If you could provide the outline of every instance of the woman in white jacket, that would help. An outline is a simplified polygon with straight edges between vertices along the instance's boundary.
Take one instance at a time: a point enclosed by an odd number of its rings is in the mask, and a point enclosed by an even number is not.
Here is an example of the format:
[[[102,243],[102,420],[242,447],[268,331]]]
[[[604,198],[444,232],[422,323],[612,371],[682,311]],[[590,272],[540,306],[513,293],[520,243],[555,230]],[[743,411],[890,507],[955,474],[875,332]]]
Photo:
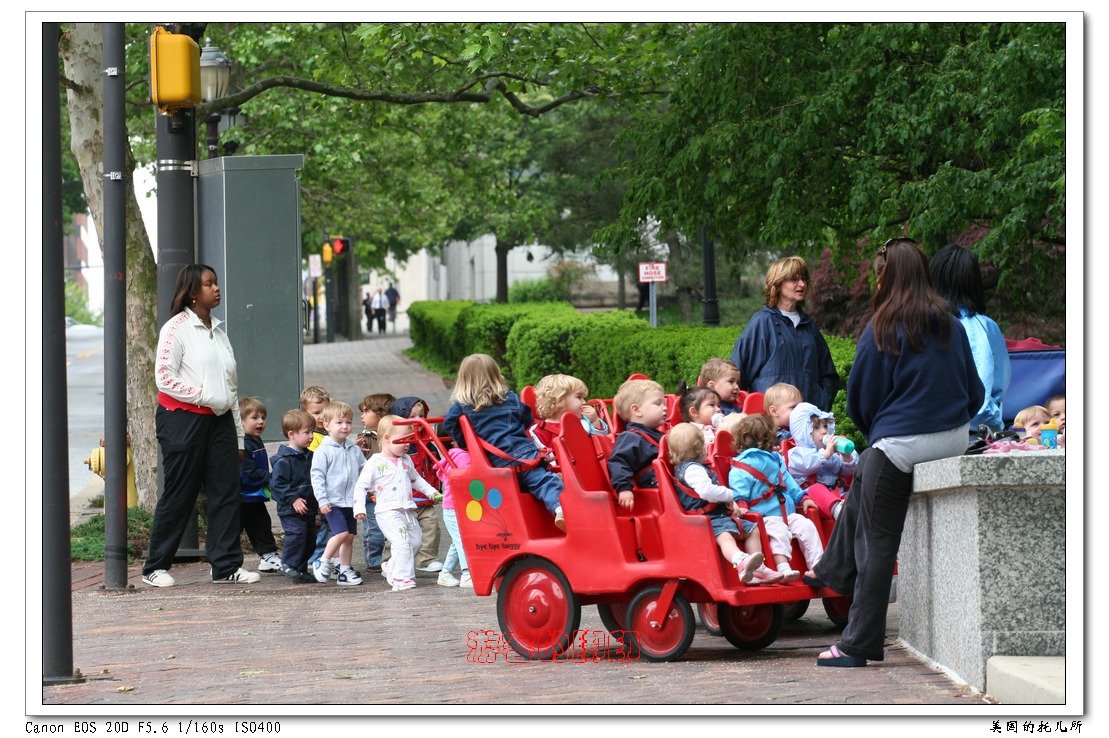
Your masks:
[[[202,486],[206,493],[207,530],[206,553],[214,582],[254,583],[261,579],[257,573],[244,570],[240,536],[239,466],[244,444],[238,404],[236,362],[227,335],[210,312],[222,301],[216,274],[211,267],[201,264],[185,266],[178,276],[169,320],[161,328],[156,352],[155,375],[157,390],[156,433],[162,454],[164,487],[155,509],[147,561],[143,568],[143,583],[160,588],[176,584],[169,571]]]

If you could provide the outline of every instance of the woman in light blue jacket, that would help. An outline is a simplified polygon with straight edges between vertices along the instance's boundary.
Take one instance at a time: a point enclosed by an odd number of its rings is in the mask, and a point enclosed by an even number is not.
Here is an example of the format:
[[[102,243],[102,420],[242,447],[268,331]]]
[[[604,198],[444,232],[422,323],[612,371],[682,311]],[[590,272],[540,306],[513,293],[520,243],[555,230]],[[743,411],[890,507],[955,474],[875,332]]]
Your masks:
[[[1003,397],[1011,379],[1010,360],[1004,337],[997,323],[985,315],[985,302],[981,269],[977,258],[971,250],[949,243],[932,256],[929,265],[934,290],[951,304],[966,332],[970,344],[974,362],[986,393],[982,406],[970,422],[970,433],[975,436],[980,425],[986,424],[993,433],[1004,429],[1002,410]]]

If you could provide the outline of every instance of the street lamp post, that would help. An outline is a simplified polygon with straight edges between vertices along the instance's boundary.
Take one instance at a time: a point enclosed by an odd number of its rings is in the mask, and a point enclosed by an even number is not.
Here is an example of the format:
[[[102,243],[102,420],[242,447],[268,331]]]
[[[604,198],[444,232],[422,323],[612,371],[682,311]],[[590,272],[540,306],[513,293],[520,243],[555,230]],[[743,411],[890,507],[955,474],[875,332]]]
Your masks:
[[[210,39],[206,39],[206,44],[202,51],[200,58],[201,92],[203,101],[209,103],[220,99],[226,94],[229,84],[232,62],[219,48],[211,45]],[[206,142],[209,159],[216,158],[217,154],[221,113],[213,110],[206,119]]]

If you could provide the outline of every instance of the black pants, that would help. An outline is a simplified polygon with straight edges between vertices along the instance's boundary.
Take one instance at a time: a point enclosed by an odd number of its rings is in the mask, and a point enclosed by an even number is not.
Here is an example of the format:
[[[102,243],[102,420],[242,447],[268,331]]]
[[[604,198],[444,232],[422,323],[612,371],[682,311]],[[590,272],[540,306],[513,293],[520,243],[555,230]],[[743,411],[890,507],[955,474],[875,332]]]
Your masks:
[[[272,521],[265,502],[242,502],[240,513],[242,528],[247,534],[252,547],[257,554],[263,555],[277,552],[277,545],[272,530]]]
[[[313,553],[316,543],[316,514],[304,515],[291,514],[280,516],[282,526],[285,533],[283,550],[281,559],[284,565],[298,571],[306,571],[308,561]]]
[[[386,333],[386,308],[379,308],[375,310],[375,315],[379,333],[384,334]]]
[[[838,648],[846,654],[871,660],[883,661],[889,593],[913,484],[913,474],[900,471],[880,449],[869,448],[863,452],[856,469],[852,486],[823,557],[813,572],[835,591],[854,597]]]
[[[207,503],[207,529],[206,556],[211,565],[214,579],[226,578],[243,564],[243,554],[239,541],[241,530],[237,436],[231,411],[220,415],[203,415],[183,410],[170,411],[160,406],[156,409],[156,433],[161,451],[164,476],[164,489],[155,509],[148,558],[143,568],[144,575],[159,569],[170,569],[189,519],[194,513],[200,488],[204,487]]]

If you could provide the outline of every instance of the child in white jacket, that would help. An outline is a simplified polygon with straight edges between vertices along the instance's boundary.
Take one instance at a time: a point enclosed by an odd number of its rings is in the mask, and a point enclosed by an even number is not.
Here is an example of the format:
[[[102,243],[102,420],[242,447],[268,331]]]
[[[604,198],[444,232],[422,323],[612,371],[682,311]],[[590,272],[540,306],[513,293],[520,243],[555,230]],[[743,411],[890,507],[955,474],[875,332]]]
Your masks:
[[[836,451],[835,421],[832,413],[823,411],[810,403],[800,402],[790,414],[789,421],[792,438],[796,445],[789,449],[785,456],[787,469],[799,485],[816,504],[825,518],[837,519],[848,491],[850,479],[858,462],[858,454],[853,449],[846,453]]]
[[[377,428],[381,450],[367,460],[357,481],[354,492],[354,510],[356,519],[366,519],[366,502],[369,495],[377,496],[375,514],[378,525],[390,543],[392,557],[382,564],[382,574],[395,592],[415,587],[415,555],[421,545],[422,537],[412,493],[414,487],[432,499],[439,497],[439,492],[418,474],[408,454],[411,432],[408,427],[395,425],[401,418],[390,415],[382,418]]]

